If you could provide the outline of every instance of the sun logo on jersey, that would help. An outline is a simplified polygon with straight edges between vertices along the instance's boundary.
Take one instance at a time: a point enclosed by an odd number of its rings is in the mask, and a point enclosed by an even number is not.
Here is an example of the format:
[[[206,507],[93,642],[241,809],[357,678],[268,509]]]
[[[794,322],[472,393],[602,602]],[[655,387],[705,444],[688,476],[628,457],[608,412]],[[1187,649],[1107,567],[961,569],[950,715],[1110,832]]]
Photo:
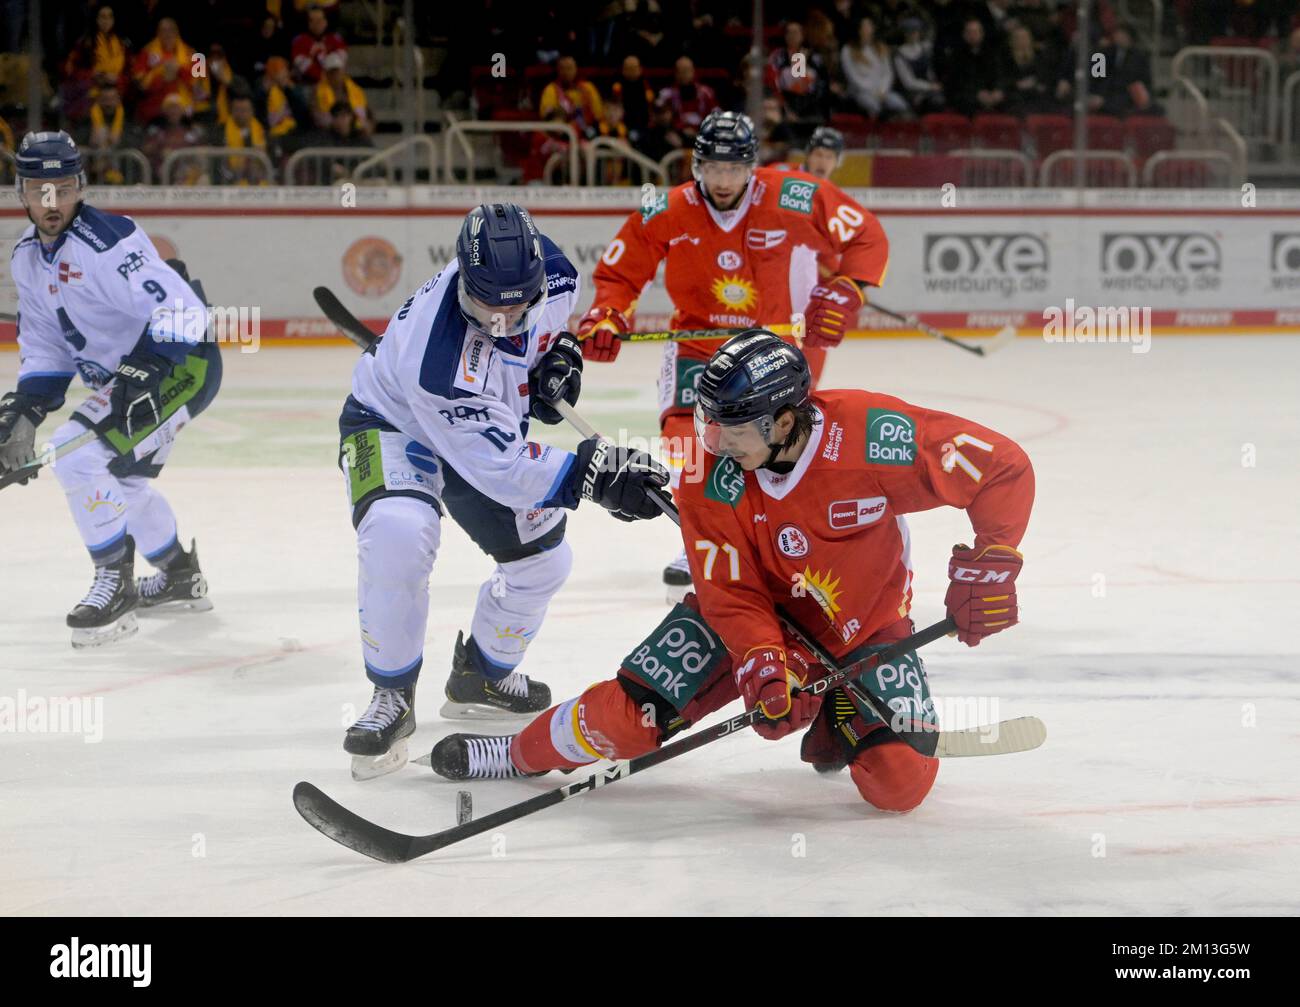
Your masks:
[[[125,504],[114,496],[111,490],[107,491],[101,491],[97,490],[93,496],[87,496],[84,503],[84,508],[87,512],[92,514],[101,509],[107,507],[115,514],[120,514],[125,508]]]
[[[796,590],[802,588],[803,592],[815,600],[831,625],[835,625],[836,617],[841,609],[838,600],[842,592],[839,587],[841,578],[833,576],[833,571],[812,571],[806,567],[802,575],[798,576]]]
[[[735,311],[747,311],[755,306],[757,298],[755,288],[748,280],[736,275],[726,275],[713,281],[711,289],[714,297],[722,306]]]

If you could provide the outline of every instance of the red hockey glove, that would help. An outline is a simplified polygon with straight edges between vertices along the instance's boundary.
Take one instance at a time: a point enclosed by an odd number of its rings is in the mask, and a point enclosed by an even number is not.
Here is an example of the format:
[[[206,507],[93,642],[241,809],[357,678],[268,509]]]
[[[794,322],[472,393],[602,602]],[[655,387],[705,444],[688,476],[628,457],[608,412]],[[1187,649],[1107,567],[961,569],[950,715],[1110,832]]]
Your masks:
[[[865,298],[856,281],[847,276],[838,275],[813,288],[805,313],[805,329],[804,344],[810,348],[836,347],[842,340],[846,332],[857,324],[858,312],[865,302]]]
[[[948,615],[956,623],[958,641],[974,647],[985,637],[1014,625],[1018,620],[1018,608],[1015,581],[1023,562],[1022,554],[1008,546],[989,546],[978,552],[966,546],[954,546],[949,568],[950,583],[945,600]]]
[[[820,707],[820,699],[807,693],[792,691],[808,681],[808,659],[803,656],[790,660],[783,648],[774,646],[754,647],[746,653],[735,673],[736,684],[748,711],[759,707],[765,718],[754,722],[754,730],[767,740],[776,740],[792,732],[807,727],[815,717]]]
[[[622,312],[616,309],[597,305],[592,307],[580,320],[576,334],[581,342],[584,359],[600,362],[612,362],[617,356],[621,347],[621,341],[617,335],[631,331],[630,322]]]

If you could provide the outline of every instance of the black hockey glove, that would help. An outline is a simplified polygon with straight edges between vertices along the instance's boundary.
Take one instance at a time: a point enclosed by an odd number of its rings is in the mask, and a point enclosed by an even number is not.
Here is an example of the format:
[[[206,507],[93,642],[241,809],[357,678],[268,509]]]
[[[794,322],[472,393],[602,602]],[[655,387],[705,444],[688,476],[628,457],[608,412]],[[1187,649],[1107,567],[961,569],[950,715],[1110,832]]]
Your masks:
[[[628,521],[652,519],[662,513],[651,497],[662,489],[669,484],[669,472],[647,453],[619,446],[600,438],[590,438],[578,444],[573,472],[577,497],[597,502],[621,520]]]
[[[556,337],[529,376],[530,414],[544,424],[552,425],[560,423],[562,419],[553,404],[562,399],[572,406],[576,404],[580,395],[583,358],[578,340],[569,332],[560,332]]]
[[[117,368],[110,398],[111,411],[108,421],[109,426],[129,438],[144,430],[161,422],[162,416],[161,386],[173,369],[173,363],[165,358],[147,351],[141,351],[122,358]]]
[[[48,414],[46,405],[40,398],[12,391],[0,399],[0,474],[17,471],[35,459],[35,430]],[[30,473],[17,481],[21,486],[38,476],[39,468],[32,468]]]

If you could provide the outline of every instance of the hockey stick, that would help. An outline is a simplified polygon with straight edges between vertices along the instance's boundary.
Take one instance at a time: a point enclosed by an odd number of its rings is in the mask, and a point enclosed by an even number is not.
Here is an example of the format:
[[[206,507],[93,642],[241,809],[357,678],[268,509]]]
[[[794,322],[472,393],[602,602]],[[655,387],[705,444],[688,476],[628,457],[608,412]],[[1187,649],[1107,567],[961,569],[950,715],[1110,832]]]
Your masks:
[[[895,711],[880,697],[848,677],[843,686],[873,712],[891,731],[921,754],[933,757],[961,757],[1009,754],[1039,747],[1046,738],[1046,726],[1036,717],[1025,717],[954,731],[937,731],[925,722],[908,718],[908,722],[920,726],[910,730],[903,728],[903,714]],[[777,605],[777,613],[783,624],[826,669],[838,669],[842,664],[806,633],[785,609]],[[587,438],[600,437],[599,433],[566,402],[561,400],[553,405],[561,416]],[[676,524],[680,527],[680,514],[668,494],[661,491],[652,495],[654,502]],[[851,668],[870,660],[870,653],[857,658],[861,648],[845,658]],[[939,625],[947,625],[949,633],[956,628],[949,618]]]
[[[313,291],[313,297],[326,318],[336,326],[342,334],[363,350],[370,348],[380,337],[359,321],[326,286],[317,286]]]
[[[887,308],[877,303],[868,301],[866,306],[921,332],[926,335],[958,347],[971,353],[982,357],[987,356],[1005,347],[1016,339],[1016,331],[1014,326],[1008,324],[991,338],[977,345],[964,342],[948,335],[939,330],[921,322],[915,315],[905,315]]]
[[[44,446],[40,457],[13,471],[0,476],[0,489],[33,475],[42,469],[50,466],[63,457],[95,439],[98,434],[93,430],[88,430],[61,444],[50,453],[50,445]]]
[[[301,816],[318,831],[342,845],[382,862],[400,864],[478,835],[665,762],[730,735],[756,722],[761,715],[758,707],[636,758],[620,761],[577,782],[567,784],[478,819],[429,835],[413,836],[388,830],[350,811],[308,782],[298,782],[293,791],[293,804]],[[871,662],[888,662],[945,635],[952,627],[947,619],[894,644],[846,670],[838,670],[809,685],[806,691],[816,696],[845,683],[847,676]]]

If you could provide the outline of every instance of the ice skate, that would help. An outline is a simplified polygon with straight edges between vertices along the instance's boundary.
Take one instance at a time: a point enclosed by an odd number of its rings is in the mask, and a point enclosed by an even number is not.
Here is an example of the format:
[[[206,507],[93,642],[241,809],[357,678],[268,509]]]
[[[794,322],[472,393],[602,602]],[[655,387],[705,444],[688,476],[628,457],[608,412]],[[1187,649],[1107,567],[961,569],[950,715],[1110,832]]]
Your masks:
[[[478,672],[470,660],[463,633],[459,633],[454,651],[453,666],[445,691],[447,699],[440,713],[445,719],[462,720],[493,719],[508,717],[528,717],[551,706],[551,693],[546,685],[532,680],[518,672],[513,672],[501,680],[491,681]]]
[[[126,550],[124,556],[115,563],[96,567],[94,580],[88,593],[68,614],[66,621],[72,632],[72,646],[77,649],[101,646],[132,635],[139,631],[135,611],[138,601],[133,573],[134,543],[129,535],[125,537]]]

